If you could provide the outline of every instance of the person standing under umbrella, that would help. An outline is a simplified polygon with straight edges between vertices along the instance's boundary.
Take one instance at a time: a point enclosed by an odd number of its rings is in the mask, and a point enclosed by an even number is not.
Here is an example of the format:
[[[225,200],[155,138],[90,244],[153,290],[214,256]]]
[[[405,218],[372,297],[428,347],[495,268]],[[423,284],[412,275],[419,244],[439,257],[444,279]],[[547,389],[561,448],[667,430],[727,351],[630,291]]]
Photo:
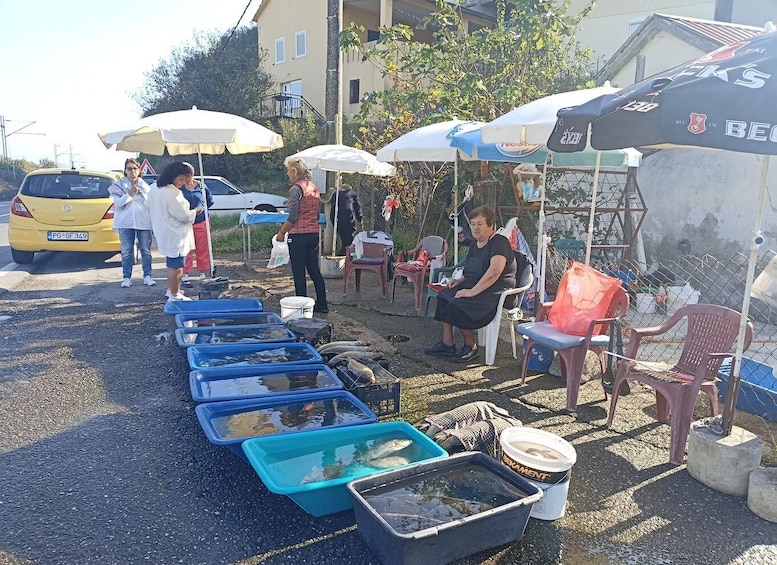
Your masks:
[[[192,284],[188,275],[193,272],[195,254],[199,279],[204,279],[211,271],[211,257],[208,242],[209,218],[206,222],[205,205],[207,204],[208,211],[213,205],[213,198],[209,188],[200,184],[194,176],[191,181],[181,188],[181,192],[189,203],[191,210],[199,207],[202,211],[197,215],[193,225],[193,232],[195,244],[195,249],[191,250],[186,256],[183,272],[182,285],[186,288],[191,288]]]
[[[337,210],[337,234],[340,239],[340,245],[336,254],[342,257],[345,253],[345,249],[353,243],[355,233],[358,231],[363,231],[363,217],[360,203],[358,195],[349,184],[344,184],[336,191],[330,210],[330,220],[334,226],[335,220],[335,210]]]
[[[157,243],[158,249],[166,258],[168,288],[165,294],[169,300],[191,300],[180,291],[185,257],[194,245],[192,225],[197,215],[203,210],[200,206],[190,210],[189,203],[184,197],[180,189],[186,184],[192,182],[195,170],[189,163],[177,161],[166,166],[157,180],[157,189],[151,191],[149,199],[152,227]]]
[[[310,171],[301,158],[292,158],[287,165],[287,175],[291,184],[288,200],[288,218],[281,227],[276,237],[276,241],[283,242],[288,234],[288,243],[291,267],[296,296],[307,297],[306,269],[313,282],[316,294],[314,312],[328,313],[328,307],[325,284],[319,265],[319,230],[318,223],[320,199],[319,190],[312,181]]]
[[[114,205],[114,211],[113,228],[119,235],[121,246],[121,260],[123,276],[121,287],[126,288],[130,287],[134,258],[134,249],[136,238],[141,257],[144,285],[153,286],[157,283],[151,278],[152,266],[151,244],[152,234],[152,227],[148,201],[150,188],[141,177],[141,170],[139,162],[132,157],[125,160],[124,177],[113,183],[108,190]]]

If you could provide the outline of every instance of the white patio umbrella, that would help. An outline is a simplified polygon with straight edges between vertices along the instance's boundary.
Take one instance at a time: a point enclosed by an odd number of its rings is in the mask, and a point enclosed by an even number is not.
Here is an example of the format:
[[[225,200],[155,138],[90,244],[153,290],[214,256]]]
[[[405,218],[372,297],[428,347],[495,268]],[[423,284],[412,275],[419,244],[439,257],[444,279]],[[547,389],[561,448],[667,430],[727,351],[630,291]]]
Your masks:
[[[396,168],[388,163],[380,161],[371,153],[352,147],[340,144],[330,144],[311,147],[290,156],[283,161],[286,166],[292,158],[301,158],[308,168],[345,173],[356,173],[374,176],[392,176],[396,174]],[[335,190],[335,214],[332,250],[332,257],[335,257],[336,245],[339,199]]]
[[[166,149],[170,155],[190,155],[197,154],[200,174],[200,182],[204,187],[204,175],[202,161],[202,154],[221,154],[227,151],[232,154],[240,154],[271,151],[283,147],[283,141],[280,135],[254,122],[233,114],[202,110],[198,110],[194,105],[191,110],[185,110],[162,113],[149,116],[121,130],[97,135],[107,148],[114,147],[118,150],[163,155]],[[209,252],[212,258],[212,245],[209,227],[206,223]],[[214,263],[211,259],[211,277],[214,272]],[[206,221],[208,217],[207,204],[205,208]]]
[[[610,86],[608,81],[603,86],[560,93],[544,97],[520,106],[482,126],[481,135],[483,143],[508,143],[533,146],[544,146],[555,126],[558,111],[563,108],[579,105],[603,95],[612,93],[619,90]],[[543,177],[538,226],[537,262],[540,266],[540,275],[537,282],[541,293],[544,288],[545,277],[546,245],[547,239],[544,232],[545,217],[544,210],[544,195],[545,181]],[[589,265],[593,236],[595,207],[598,188],[601,152],[596,152],[594,164],[593,195],[592,193],[585,262]]]
[[[388,162],[421,162],[425,161],[454,163],[454,210],[457,210],[458,170],[458,159],[473,160],[457,148],[451,145],[452,136],[456,133],[481,126],[479,122],[466,121],[455,119],[447,121],[420,127],[401,136],[379,150],[376,155],[378,160]],[[458,215],[454,216],[454,263],[458,263]]]

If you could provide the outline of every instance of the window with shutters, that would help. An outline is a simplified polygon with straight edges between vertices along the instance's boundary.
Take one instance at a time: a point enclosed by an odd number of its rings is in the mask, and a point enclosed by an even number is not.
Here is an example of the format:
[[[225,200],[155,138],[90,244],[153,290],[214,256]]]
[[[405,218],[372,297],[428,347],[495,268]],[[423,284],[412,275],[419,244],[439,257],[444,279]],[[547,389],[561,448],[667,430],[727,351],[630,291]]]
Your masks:
[[[285,38],[282,37],[275,40],[275,64],[285,63]]]
[[[295,53],[295,57],[298,58],[306,56],[306,31],[300,31],[295,33],[295,46],[296,50]]]

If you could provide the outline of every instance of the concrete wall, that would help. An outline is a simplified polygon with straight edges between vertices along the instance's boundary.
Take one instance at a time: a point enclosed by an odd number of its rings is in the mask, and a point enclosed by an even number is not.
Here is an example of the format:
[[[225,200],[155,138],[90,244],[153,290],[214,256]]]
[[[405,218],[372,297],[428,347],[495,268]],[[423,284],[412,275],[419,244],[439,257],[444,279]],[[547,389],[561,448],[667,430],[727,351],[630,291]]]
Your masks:
[[[688,0],[682,3],[675,0],[597,0],[591,15],[582,23],[578,37],[582,46],[592,48],[594,56],[606,62],[627,39],[630,21],[643,19],[654,13],[705,19],[713,19],[715,11],[715,0]],[[588,4],[590,0],[571,0],[569,14],[577,14]]]
[[[645,70],[644,77],[648,77],[686,61],[699,57],[705,53],[682,41],[673,35],[659,30],[638,54],[645,56]],[[635,56],[617,72],[610,80],[614,87],[624,87],[635,83],[636,61]]]
[[[648,210],[642,230],[647,255],[649,259],[678,257],[678,242],[684,238],[690,242],[692,255],[701,256],[708,253],[720,258],[726,258],[737,252],[747,253],[752,236],[761,170],[762,157],[725,151],[673,149],[659,152],[644,159],[638,171],[638,182]],[[777,249],[777,192],[772,188],[772,197],[768,196],[762,226],[766,241],[762,249]],[[777,186],[777,159],[772,158],[768,186]]]

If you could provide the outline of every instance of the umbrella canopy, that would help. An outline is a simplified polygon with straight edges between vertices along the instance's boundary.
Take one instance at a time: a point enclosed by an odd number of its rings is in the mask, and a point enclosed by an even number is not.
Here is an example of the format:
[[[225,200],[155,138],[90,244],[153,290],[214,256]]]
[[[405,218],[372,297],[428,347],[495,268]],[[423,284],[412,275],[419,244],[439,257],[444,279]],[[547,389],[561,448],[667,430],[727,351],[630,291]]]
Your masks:
[[[356,173],[374,176],[392,176],[396,174],[396,169],[393,165],[380,161],[371,153],[341,144],[329,144],[311,147],[290,156],[284,160],[284,165],[288,165],[289,161],[294,158],[300,158],[311,169],[317,169],[338,172]],[[339,201],[337,190],[334,196],[334,221],[332,251],[332,256],[335,257],[336,247]]]
[[[175,111],[151,115],[122,130],[97,135],[107,148],[115,147],[120,150],[158,155],[163,155],[166,148],[170,155],[213,154],[221,154],[227,151],[232,154],[239,154],[270,151],[283,147],[283,141],[280,135],[256,123],[239,116],[227,113],[199,110],[195,106],[190,110]]]
[[[558,123],[547,143],[555,151],[577,151],[588,142],[588,126],[591,125],[590,145],[598,149],[611,149],[625,146],[662,148],[681,147],[713,148],[756,154],[777,154],[777,108],[774,103],[777,88],[774,78],[777,74],[777,32],[771,32],[721,48],[613,93],[594,99],[577,107],[558,112]]]
[[[769,157],[777,152],[777,59],[777,32],[771,31],[752,39],[725,46],[696,59],[668,70],[615,93],[591,101],[584,105],[559,112],[557,124],[547,144],[555,151],[575,151],[583,147],[589,138],[594,148],[605,149],[628,146],[674,147],[718,149],[763,155],[760,186],[744,293],[741,322],[732,377],[729,381],[724,410],[724,428],[730,433],[739,385],[741,362],[744,346],[751,291],[758,251],[764,239],[760,231],[765,201]]]
[[[458,158],[472,160],[451,144],[452,137],[457,133],[471,129],[477,129],[481,123],[455,119],[447,121],[420,127],[401,136],[382,148],[377,153],[377,157],[380,161],[393,162],[408,161],[450,162],[454,163],[454,211],[458,209],[457,197],[458,177]],[[458,263],[458,215],[454,215],[454,262]]]
[[[311,169],[317,169],[338,172],[356,173],[374,176],[392,176],[396,174],[396,168],[388,163],[380,161],[373,155],[365,151],[341,144],[330,144],[311,147],[290,156],[283,161],[286,166],[291,158],[300,158]]]
[[[618,91],[607,83],[601,87],[565,92],[544,97],[522,105],[486,124],[481,128],[482,140],[486,143],[504,143],[508,142],[535,145],[545,145],[555,125],[557,113],[560,109],[579,105],[598,97]]]
[[[596,150],[590,149],[576,153],[552,153],[543,145],[524,145],[509,143],[486,143],[482,141],[481,129],[469,129],[463,132],[454,134],[451,139],[451,145],[458,148],[469,157],[482,161],[525,163],[532,163],[538,165],[545,165],[549,160],[553,167],[583,167],[594,166],[596,161]],[[609,167],[638,166],[641,162],[641,153],[631,148],[603,152],[601,156],[601,166]]]
[[[467,158],[451,145],[451,139],[453,135],[471,129],[476,129],[482,124],[479,122],[465,121],[454,119],[447,121],[420,127],[401,136],[379,150],[376,155],[378,160],[388,162],[415,161],[446,162],[456,162],[458,158]]]
[[[197,154],[201,184],[205,187],[202,154],[221,154],[228,150],[231,154],[239,154],[270,151],[283,147],[283,141],[280,135],[258,124],[239,116],[227,113],[199,110],[194,105],[191,110],[176,111],[157,114],[144,118],[128,128],[121,130],[98,135],[106,148],[115,147],[119,150],[157,155],[164,155],[165,148],[170,155],[188,155]],[[206,228],[209,255],[213,257],[207,206],[205,206]],[[211,259],[211,276],[216,273],[214,263]]]

